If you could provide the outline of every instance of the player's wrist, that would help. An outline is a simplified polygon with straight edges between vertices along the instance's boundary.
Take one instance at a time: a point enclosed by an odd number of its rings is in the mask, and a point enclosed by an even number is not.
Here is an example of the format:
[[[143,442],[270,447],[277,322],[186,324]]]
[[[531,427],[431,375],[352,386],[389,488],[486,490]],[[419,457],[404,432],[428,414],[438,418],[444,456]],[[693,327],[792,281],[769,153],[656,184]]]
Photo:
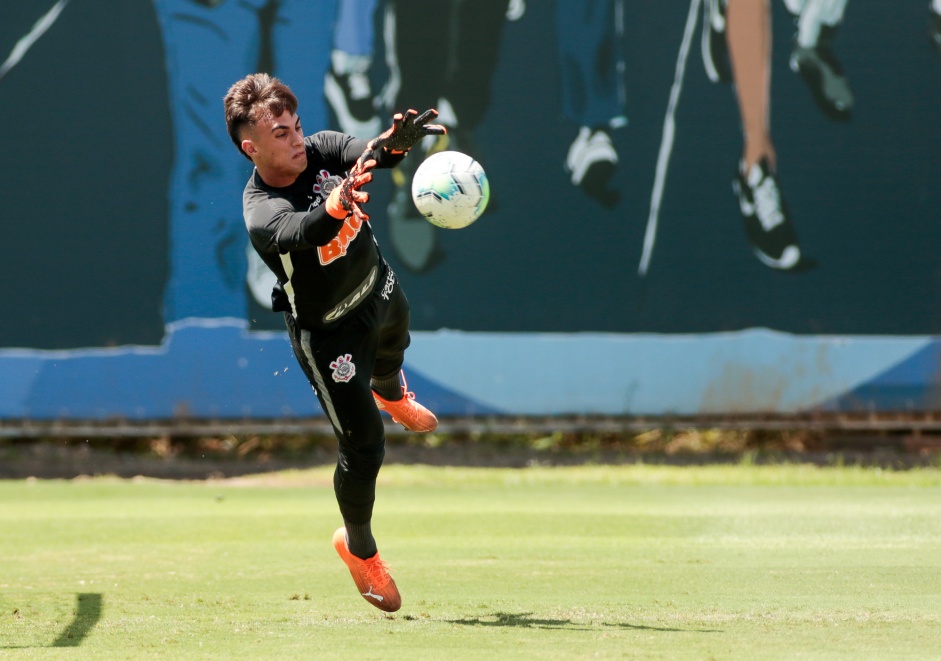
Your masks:
[[[339,220],[345,219],[351,211],[344,206],[341,197],[341,191],[338,185],[330,194],[327,198],[324,205],[327,213],[329,215],[333,218]]]

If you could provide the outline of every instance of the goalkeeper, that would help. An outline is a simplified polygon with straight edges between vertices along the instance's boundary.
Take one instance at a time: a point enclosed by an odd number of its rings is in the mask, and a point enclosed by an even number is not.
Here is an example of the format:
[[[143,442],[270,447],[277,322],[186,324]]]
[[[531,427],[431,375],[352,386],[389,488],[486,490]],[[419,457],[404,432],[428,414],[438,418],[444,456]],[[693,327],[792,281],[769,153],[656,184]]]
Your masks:
[[[362,188],[372,180],[374,167],[389,168],[401,162],[411,147],[426,135],[445,133],[443,127],[427,123],[437,117],[437,111],[396,113],[392,127],[370,142],[332,131],[321,131],[305,137],[297,111],[297,98],[284,83],[266,74],[252,74],[233,84],[224,98],[226,128],[238,150],[256,166],[243,192],[243,212],[252,246],[279,280],[271,299],[275,310],[283,312],[294,352],[338,438],[338,460],[333,485],[344,525],[334,533],[333,545],[347,565],[363,598],[383,611],[397,611],[402,600],[386,566],[380,558],[371,528],[376,478],[384,457],[385,437],[379,409],[384,409],[410,432],[434,431],[438,420],[409,393],[401,369],[409,342],[409,304],[394,273],[383,258],[362,206],[370,197]]]

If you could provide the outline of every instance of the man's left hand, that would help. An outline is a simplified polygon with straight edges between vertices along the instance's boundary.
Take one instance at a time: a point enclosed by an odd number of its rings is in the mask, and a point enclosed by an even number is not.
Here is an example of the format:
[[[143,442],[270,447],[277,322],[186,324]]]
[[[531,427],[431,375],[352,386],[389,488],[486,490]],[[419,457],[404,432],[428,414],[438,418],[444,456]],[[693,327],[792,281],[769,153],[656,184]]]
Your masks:
[[[393,117],[393,125],[379,136],[371,140],[367,149],[373,151],[384,148],[394,153],[406,152],[427,135],[441,135],[446,133],[446,128],[441,125],[427,123],[437,118],[438,114],[437,110],[429,109],[419,116],[417,111],[412,108],[403,113],[396,113]]]

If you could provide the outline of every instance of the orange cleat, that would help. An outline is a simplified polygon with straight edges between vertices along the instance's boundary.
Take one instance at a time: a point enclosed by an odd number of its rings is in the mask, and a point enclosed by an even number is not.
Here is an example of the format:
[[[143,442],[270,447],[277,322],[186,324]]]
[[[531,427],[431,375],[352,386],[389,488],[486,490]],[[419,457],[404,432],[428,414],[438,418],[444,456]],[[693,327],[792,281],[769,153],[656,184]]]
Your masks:
[[[383,611],[394,612],[401,608],[401,598],[395,583],[390,574],[388,566],[380,558],[378,552],[369,559],[364,560],[353,555],[349,550],[345,527],[340,527],[333,536],[333,546],[349,569],[357,588],[366,601]]]
[[[407,382],[402,387],[403,396],[400,400],[391,401],[384,399],[374,391],[373,396],[378,408],[387,412],[392,416],[393,421],[400,424],[409,431],[426,433],[432,432],[437,428],[438,420],[434,414],[416,401],[414,393],[407,390]],[[404,384],[404,372],[402,378]]]

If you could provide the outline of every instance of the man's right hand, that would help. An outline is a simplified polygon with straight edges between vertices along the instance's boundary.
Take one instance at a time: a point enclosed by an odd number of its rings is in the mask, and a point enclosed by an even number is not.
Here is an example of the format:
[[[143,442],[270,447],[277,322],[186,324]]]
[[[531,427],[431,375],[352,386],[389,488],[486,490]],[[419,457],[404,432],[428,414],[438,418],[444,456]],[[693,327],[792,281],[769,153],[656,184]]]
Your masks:
[[[337,185],[327,198],[325,205],[328,214],[337,219],[343,219],[352,214],[362,221],[368,221],[369,217],[362,210],[360,205],[369,201],[369,194],[359,189],[372,180],[373,174],[371,170],[375,167],[376,163],[375,159],[363,160],[358,161],[351,170],[348,176]]]

